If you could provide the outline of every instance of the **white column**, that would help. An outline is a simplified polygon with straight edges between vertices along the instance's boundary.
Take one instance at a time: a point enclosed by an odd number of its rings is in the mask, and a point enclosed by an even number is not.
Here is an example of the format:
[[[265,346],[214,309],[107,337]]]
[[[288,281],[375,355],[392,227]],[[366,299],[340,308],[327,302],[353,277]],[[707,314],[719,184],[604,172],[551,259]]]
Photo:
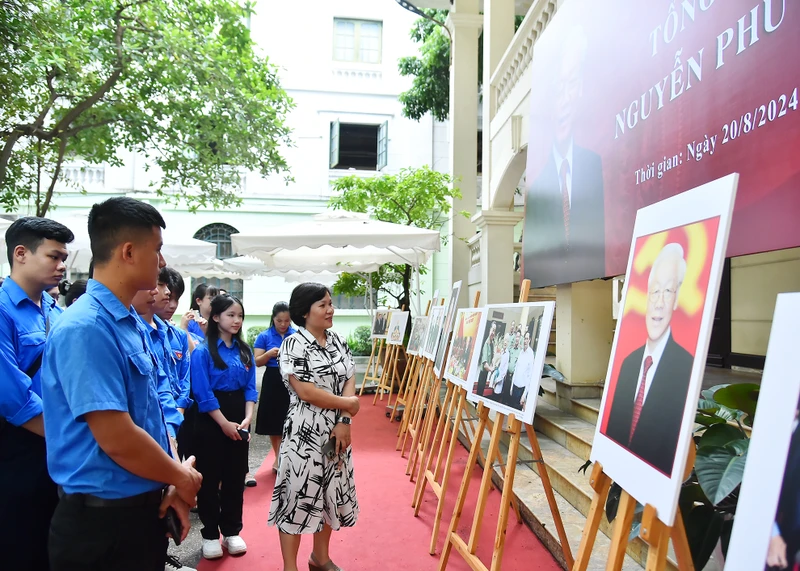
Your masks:
[[[484,210],[473,217],[472,221],[476,223],[481,233],[480,241],[481,255],[481,304],[498,303],[512,303],[518,300],[513,299],[514,285],[513,257],[514,253],[514,228],[523,216],[523,212],[488,210]]]
[[[491,122],[497,111],[497,95],[491,84],[491,79],[514,36],[515,0],[484,0],[483,54],[483,64],[482,135],[483,139],[482,152],[482,209],[489,209],[492,203],[491,199],[494,191],[491,187],[491,172],[492,160],[491,137]]]
[[[477,200],[478,64],[478,41],[483,19],[479,12],[479,0],[455,0],[447,21],[452,37],[451,51],[449,125],[450,155],[450,172],[462,194],[462,198],[454,200],[449,233],[451,282],[461,280],[467,285],[470,265],[470,252],[465,240],[475,234],[473,222],[457,213],[464,211],[475,212]],[[466,307],[468,303],[468,287],[462,287],[458,307]]]

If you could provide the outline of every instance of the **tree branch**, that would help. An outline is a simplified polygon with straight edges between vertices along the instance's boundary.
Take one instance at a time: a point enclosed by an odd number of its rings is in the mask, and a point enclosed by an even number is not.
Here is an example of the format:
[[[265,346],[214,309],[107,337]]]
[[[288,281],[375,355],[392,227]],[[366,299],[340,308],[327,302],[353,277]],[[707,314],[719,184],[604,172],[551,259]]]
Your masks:
[[[41,206],[41,208],[37,208],[37,216],[44,217],[49,209],[55,186],[59,177],[67,145],[67,137],[62,137],[60,140],[57,161],[50,185],[47,191],[44,202]]]
[[[115,11],[114,20],[117,26],[115,33],[115,47],[117,54],[117,60],[112,73],[100,87],[96,92],[79,103],[68,112],[64,116],[53,128],[50,132],[50,137],[58,137],[83,113],[90,108],[106,95],[116,83],[119,79],[124,69],[123,37],[126,29],[121,22],[121,13],[128,7],[145,3],[150,0],[140,0],[131,4],[123,5]]]

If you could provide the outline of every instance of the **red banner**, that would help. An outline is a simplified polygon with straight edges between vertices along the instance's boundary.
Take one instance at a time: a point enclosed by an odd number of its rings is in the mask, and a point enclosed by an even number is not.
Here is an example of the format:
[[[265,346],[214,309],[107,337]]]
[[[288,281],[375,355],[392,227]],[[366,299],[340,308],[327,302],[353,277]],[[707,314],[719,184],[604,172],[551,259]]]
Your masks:
[[[665,0],[643,2],[639,0],[570,0],[562,6],[535,45],[532,67],[531,115],[528,154],[526,211],[523,235],[523,272],[535,288],[625,273],[636,210],[735,171],[741,173],[727,255],[734,256],[800,246],[800,63],[800,3],[795,0]]]

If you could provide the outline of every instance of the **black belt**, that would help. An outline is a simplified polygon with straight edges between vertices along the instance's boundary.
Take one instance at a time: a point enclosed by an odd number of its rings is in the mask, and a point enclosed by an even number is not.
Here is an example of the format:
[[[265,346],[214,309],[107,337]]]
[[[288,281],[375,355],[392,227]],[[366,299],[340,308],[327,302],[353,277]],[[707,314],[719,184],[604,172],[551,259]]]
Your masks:
[[[163,490],[159,489],[129,497],[112,499],[107,499],[88,494],[66,494],[60,485],[58,489],[59,498],[65,501],[76,502],[86,507],[99,508],[123,508],[142,507],[154,505],[160,505],[163,495]]]

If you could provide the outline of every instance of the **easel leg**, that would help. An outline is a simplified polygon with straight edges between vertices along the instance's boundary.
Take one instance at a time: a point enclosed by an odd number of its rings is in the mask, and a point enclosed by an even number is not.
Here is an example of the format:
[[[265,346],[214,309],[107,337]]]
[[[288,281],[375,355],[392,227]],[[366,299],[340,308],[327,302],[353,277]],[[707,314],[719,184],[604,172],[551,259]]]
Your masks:
[[[646,567],[647,571],[664,571],[666,567],[666,561],[670,535],[670,531],[657,517],[655,508],[649,504],[645,506],[645,508],[642,519],[642,525],[640,535],[645,542],[649,545],[648,555]]]
[[[616,517],[614,524],[614,528],[606,571],[621,571],[628,542],[629,535],[635,511],[636,502],[627,492],[622,491]]]
[[[415,509],[414,515],[417,516],[421,505],[421,501],[428,478],[425,476],[433,464],[435,444],[439,441],[438,453],[436,457],[436,464],[434,480],[438,477],[442,453],[446,440],[447,429],[446,429],[454,394],[454,389],[455,385],[448,383],[447,390],[441,412],[431,439],[429,445],[425,449],[418,473],[412,505]]]
[[[493,459],[485,465],[482,478],[475,511],[472,528],[468,544],[468,552],[473,555],[476,553],[479,535],[487,498],[492,486],[492,469],[491,464],[498,455],[504,415],[498,414],[494,422],[487,457]],[[501,510],[506,506],[501,504]]]
[[[554,521],[562,548],[565,562],[568,569],[572,569],[574,563],[568,538],[566,533],[558,506],[553,491],[546,464],[543,457],[536,433],[531,425],[526,425],[526,430],[533,453],[534,459],[538,464],[540,477]]]
[[[678,511],[670,533],[679,569],[683,571],[694,571],[694,566],[686,532],[681,512]]]
[[[457,535],[457,528],[461,517],[470,483],[472,472],[477,464],[478,451],[480,448],[480,442],[476,437],[472,444],[462,480],[453,514],[440,560],[439,571],[443,571],[446,569],[450,554],[455,541],[460,541]],[[479,418],[477,432],[482,433],[486,426],[489,410],[481,402],[478,407]]]
[[[378,339],[373,339],[372,348],[366,369],[364,379],[360,388],[359,392],[359,396],[363,396],[364,389],[370,376],[370,372],[374,361],[375,355],[376,344],[378,343]]]
[[[499,571],[501,567],[509,515],[509,504],[516,505],[513,499],[513,486],[521,434],[521,423],[512,415],[509,425],[510,439],[505,473],[503,490],[501,499],[499,516],[491,565],[491,571]]]
[[[572,571],[586,571],[597,534],[599,531],[601,520],[604,514],[604,507],[612,480],[603,472],[602,465],[596,461],[593,466],[590,482],[594,493],[586,524],[584,528],[578,553]]]

